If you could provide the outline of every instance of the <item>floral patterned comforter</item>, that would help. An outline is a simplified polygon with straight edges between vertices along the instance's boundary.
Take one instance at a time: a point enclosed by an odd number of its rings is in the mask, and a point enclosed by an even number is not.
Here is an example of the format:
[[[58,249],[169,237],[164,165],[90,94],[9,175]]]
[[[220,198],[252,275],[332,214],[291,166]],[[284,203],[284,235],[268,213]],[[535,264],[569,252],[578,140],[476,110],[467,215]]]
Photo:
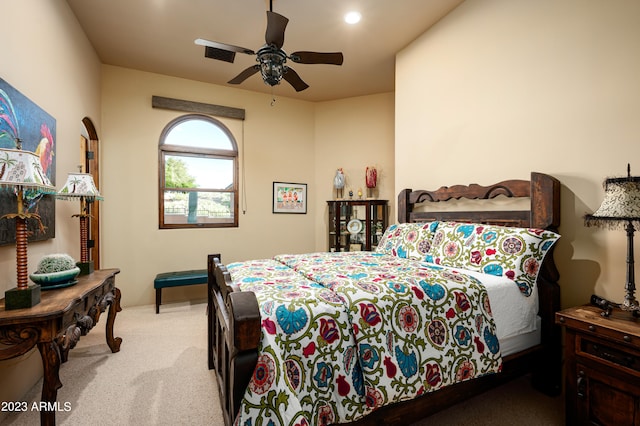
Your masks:
[[[255,292],[262,316],[262,336],[258,363],[244,397],[236,423],[243,426],[266,425],[321,425],[354,421],[384,405],[409,399],[454,383],[499,371],[502,363],[487,293],[483,285],[473,277],[431,264],[384,254],[367,252],[323,253],[301,255],[282,255],[269,259],[234,263],[227,266],[233,280],[242,290]]]

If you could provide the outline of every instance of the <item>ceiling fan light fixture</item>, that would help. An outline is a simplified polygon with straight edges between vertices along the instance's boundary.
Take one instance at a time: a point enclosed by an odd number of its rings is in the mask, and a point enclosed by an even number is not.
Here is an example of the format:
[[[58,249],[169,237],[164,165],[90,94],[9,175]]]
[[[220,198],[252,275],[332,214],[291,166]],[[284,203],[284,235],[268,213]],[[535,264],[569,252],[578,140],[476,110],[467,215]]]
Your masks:
[[[286,70],[284,65],[286,61],[286,54],[281,50],[276,50],[268,46],[259,50],[257,59],[260,65],[260,69],[261,75],[265,83],[271,86],[278,85],[282,79]]]

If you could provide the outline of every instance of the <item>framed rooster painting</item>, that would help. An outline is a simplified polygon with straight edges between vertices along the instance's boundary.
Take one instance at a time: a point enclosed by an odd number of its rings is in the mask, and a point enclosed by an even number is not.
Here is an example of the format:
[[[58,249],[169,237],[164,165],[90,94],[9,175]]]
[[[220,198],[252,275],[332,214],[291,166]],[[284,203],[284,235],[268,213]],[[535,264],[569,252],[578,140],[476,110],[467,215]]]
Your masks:
[[[55,186],[56,169],[55,148],[56,122],[54,118],[0,77],[0,148],[17,149],[20,140],[22,150],[33,152],[39,156],[41,166],[51,183]],[[28,221],[29,241],[36,241],[55,238],[55,199],[53,195],[34,195],[27,192],[25,196],[25,206],[30,213],[38,213],[45,228],[42,230],[36,221]],[[0,189],[0,217],[17,211],[17,197],[8,189]],[[13,244],[15,240],[15,220],[0,220],[0,245]],[[3,161],[0,157],[0,173],[2,173]]]

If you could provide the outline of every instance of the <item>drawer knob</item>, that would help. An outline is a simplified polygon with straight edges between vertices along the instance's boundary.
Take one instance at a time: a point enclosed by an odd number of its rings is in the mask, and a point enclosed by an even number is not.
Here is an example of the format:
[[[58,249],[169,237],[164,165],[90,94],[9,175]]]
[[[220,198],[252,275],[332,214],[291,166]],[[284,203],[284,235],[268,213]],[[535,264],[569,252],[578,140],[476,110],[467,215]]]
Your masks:
[[[588,328],[589,331],[594,332],[596,330],[595,326],[591,325],[589,325]]]
[[[627,342],[631,342],[631,337],[628,335],[624,335],[623,338],[624,341]]]

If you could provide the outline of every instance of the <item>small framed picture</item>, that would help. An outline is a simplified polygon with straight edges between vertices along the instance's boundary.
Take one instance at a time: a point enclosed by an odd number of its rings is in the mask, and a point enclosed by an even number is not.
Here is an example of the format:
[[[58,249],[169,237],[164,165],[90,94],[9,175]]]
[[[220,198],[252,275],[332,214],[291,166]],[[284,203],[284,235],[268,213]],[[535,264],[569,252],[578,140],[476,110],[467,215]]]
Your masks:
[[[273,182],[273,213],[282,213],[305,214],[307,213],[307,184],[278,182]]]

